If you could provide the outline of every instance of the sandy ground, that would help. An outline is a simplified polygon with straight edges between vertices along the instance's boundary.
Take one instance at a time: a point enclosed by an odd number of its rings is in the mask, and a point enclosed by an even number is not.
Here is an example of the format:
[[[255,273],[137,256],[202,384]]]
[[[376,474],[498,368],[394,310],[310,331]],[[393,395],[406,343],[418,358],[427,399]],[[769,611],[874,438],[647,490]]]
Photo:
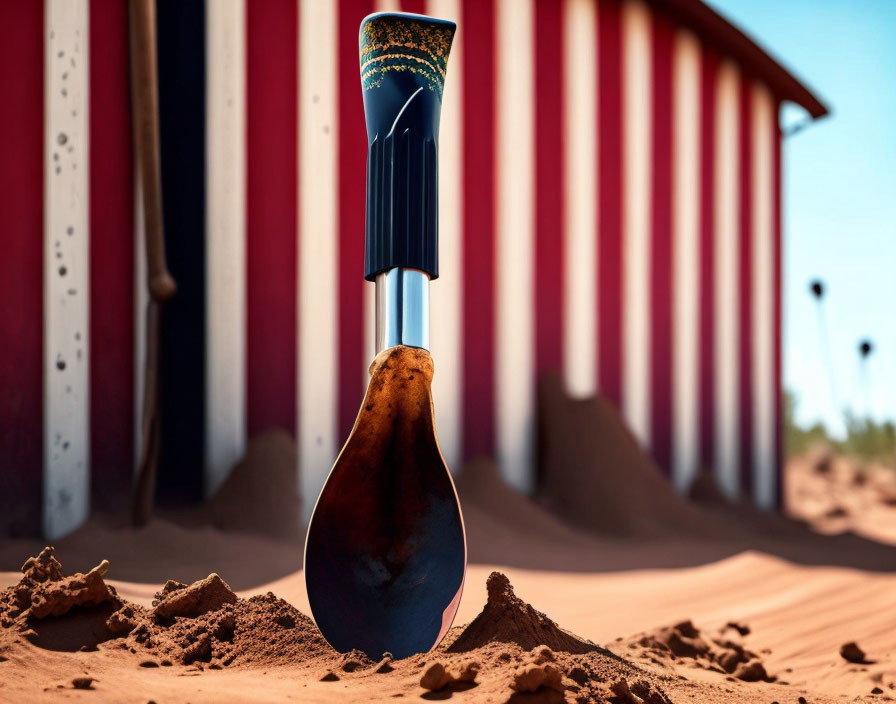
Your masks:
[[[821,535],[800,522],[758,512],[742,504],[728,504],[705,486],[691,502],[676,496],[618,429],[563,462],[608,463],[601,453],[612,447],[612,461],[632,470],[607,484],[606,473],[575,481],[592,502],[578,506],[562,483],[533,501],[509,491],[487,460],[467,465],[458,483],[468,534],[470,565],[456,624],[472,622],[486,601],[486,577],[495,569],[507,574],[518,596],[573,633],[604,646],[656,678],[671,702],[809,703],[896,701],[896,545],[896,508],[888,498],[896,494],[896,473],[874,469],[873,480],[854,481],[855,465],[839,458],[818,472],[816,456],[795,460],[787,482],[788,511],[832,535]],[[180,665],[145,668],[126,650],[103,648],[89,653],[44,649],[20,637],[0,641],[0,702],[72,700],[130,702],[386,701],[394,698],[455,699],[459,701],[644,701],[636,698],[588,699],[573,689],[520,694],[508,689],[510,670],[494,665],[495,651],[476,652],[488,665],[473,685],[428,692],[419,685],[422,670],[440,657],[438,653],[398,663],[390,674],[375,674],[369,669],[341,674],[337,681],[320,681],[321,670],[301,661],[268,667],[199,668]],[[263,525],[256,534],[247,533],[245,515],[239,532],[167,516],[139,530],[99,518],[55,546],[68,571],[87,571],[103,558],[110,559],[109,581],[125,599],[147,607],[166,578],[190,582],[217,571],[242,597],[272,591],[305,613],[309,612],[301,570],[301,539],[275,526]],[[750,628],[737,642],[758,656],[775,682],[744,682],[697,659],[661,653],[645,645],[660,629],[689,619],[705,639],[730,637],[729,621]],[[23,559],[40,551],[40,540],[0,540],[0,588],[16,583]],[[589,406],[566,412],[565,429],[584,417],[607,429],[606,410]],[[865,663],[850,663],[838,654],[842,644],[855,640],[867,655]],[[630,515],[619,514],[619,496],[626,496],[632,482],[650,495],[623,507]],[[91,690],[73,689],[71,680],[84,674],[96,679]],[[526,653],[509,648],[510,666],[525,665]],[[609,514],[617,517],[609,525],[596,525]]]
[[[896,470],[878,464],[862,462],[832,455],[823,451],[816,451],[790,461],[786,475],[785,490],[786,503],[791,515],[808,522],[819,532],[834,534],[849,531],[882,542],[896,545]]]
[[[549,614],[559,624],[626,657],[633,655],[614,639],[689,619],[703,631],[715,631],[731,620],[750,625],[743,644],[762,655],[767,670],[788,685],[730,682],[725,675],[687,664],[638,662],[661,672],[682,674],[690,684],[682,689],[666,688],[674,702],[725,701],[785,702],[804,696],[809,702],[896,700],[896,572],[837,566],[800,565],[765,552],[745,550],[695,566],[642,569],[614,568],[614,561],[643,565],[661,562],[671,554],[700,555],[724,549],[719,541],[597,539],[564,527],[583,544],[590,544],[595,561],[605,555],[606,570],[582,571],[534,569],[510,564],[472,562],[456,623],[471,622],[485,602],[485,577],[496,568],[507,574],[520,597]],[[418,673],[402,678],[343,677],[339,683],[320,682],[297,665],[266,670],[198,671],[180,667],[145,669],[118,653],[53,652],[22,642],[0,665],[0,701],[53,701],[67,699],[146,702],[279,701],[333,701],[336,689],[342,702],[387,699],[397,694],[414,697],[431,694],[416,686]],[[60,552],[75,569],[86,569],[103,556],[112,560],[110,576],[131,574],[132,580],[109,580],[126,599],[149,607],[153,594],[167,577],[190,581],[217,570],[244,596],[272,591],[308,614],[308,605],[300,568],[300,544],[209,529],[188,529],[161,520],[140,531],[94,525],[60,544]],[[471,545],[520,539],[514,526],[496,527],[470,500],[467,516]],[[525,541],[532,562],[557,554],[559,544],[544,534],[540,539],[527,535]],[[874,664],[858,665],[846,662],[838,653],[841,644],[857,640]],[[30,551],[19,541],[1,546],[0,557],[4,568]],[[84,673],[99,679],[92,691],[71,690],[71,679]],[[896,549],[882,549],[880,559],[896,568]],[[0,584],[14,584],[20,574],[12,571],[0,573]],[[453,694],[458,699],[473,699],[473,690]],[[841,558],[832,550],[831,563]],[[878,686],[883,694],[870,694]]]

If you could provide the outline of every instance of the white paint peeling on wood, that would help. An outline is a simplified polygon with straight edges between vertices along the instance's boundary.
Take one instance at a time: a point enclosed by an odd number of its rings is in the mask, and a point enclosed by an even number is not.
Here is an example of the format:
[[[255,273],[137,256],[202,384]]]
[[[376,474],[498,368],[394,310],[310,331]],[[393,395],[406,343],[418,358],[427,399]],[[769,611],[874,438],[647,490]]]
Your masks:
[[[206,317],[206,459],[204,490],[206,497],[213,495],[226,478],[230,470],[244,455],[246,440],[246,364],[245,189],[246,183],[245,160],[245,0],[216,0],[206,4],[207,93],[206,98],[206,266],[207,278]]]
[[[89,327],[88,136],[88,5],[86,0],[45,0],[45,50],[44,257],[44,443],[43,528],[46,539],[60,538],[79,526],[87,517],[89,506]]]

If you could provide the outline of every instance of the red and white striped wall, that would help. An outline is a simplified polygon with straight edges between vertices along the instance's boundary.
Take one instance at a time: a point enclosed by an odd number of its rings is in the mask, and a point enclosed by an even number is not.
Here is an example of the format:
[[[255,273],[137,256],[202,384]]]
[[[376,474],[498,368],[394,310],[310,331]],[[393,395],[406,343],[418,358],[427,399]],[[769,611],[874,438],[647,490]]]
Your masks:
[[[126,4],[111,0],[49,0],[0,4],[0,25],[8,30],[0,52],[0,84],[4,98],[0,121],[5,136],[0,153],[0,244],[5,269],[0,324],[0,523],[9,534],[43,533],[57,538],[86,519],[92,483],[98,496],[128,486],[132,461],[132,392],[134,357],[133,270],[134,230]]]
[[[539,374],[560,370],[574,395],[605,394],[619,406],[634,432],[678,486],[684,489],[702,466],[712,467],[725,492],[770,508],[778,502],[780,393],[780,101],[794,97],[761,50],[696,0],[339,0],[218,0],[206,3],[206,156],[205,427],[205,491],[212,494],[245,449],[247,437],[275,425],[293,431],[298,443],[300,488],[309,509],[356,415],[373,353],[372,285],[362,278],[366,141],[358,76],[357,29],[363,15],[385,9],[427,13],[459,22],[445,89],[440,146],[440,277],[432,286],[432,351],[436,366],[434,394],[440,443],[453,470],[478,453],[495,455],[509,483],[523,490],[534,489],[535,395]],[[62,536],[86,518],[90,494],[127,486],[137,448],[143,339],[142,237],[130,145],[126,8],[113,0],[31,0],[1,5],[0,24],[18,28],[1,47],[0,76],[9,110],[0,111],[4,134],[0,194],[6,300],[0,309],[0,473],[7,530],[28,532],[40,504],[45,534]]]

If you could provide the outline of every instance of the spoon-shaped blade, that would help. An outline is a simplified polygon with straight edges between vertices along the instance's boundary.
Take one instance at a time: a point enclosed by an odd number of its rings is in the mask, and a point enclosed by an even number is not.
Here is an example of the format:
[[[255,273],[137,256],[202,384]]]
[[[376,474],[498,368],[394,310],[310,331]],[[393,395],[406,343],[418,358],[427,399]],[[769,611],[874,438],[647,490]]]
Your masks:
[[[319,496],[308,530],[305,552],[305,577],[312,614],[325,639],[339,652],[358,649],[375,659],[387,651],[400,658],[431,650],[447,632],[459,604],[466,564],[466,547],[463,522],[455,489],[439,448],[435,432],[430,384],[433,372],[432,359],[426,350],[398,345],[381,352],[372,363],[370,383],[356,423]]]

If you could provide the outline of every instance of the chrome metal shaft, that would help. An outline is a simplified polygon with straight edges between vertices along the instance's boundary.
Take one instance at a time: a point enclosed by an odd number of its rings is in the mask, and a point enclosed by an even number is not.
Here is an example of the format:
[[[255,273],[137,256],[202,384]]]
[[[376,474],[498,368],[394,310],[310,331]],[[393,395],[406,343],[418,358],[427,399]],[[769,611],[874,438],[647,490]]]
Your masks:
[[[376,352],[398,345],[412,346],[429,350],[430,345],[429,334],[429,277],[425,272],[415,269],[397,267],[378,274],[375,279],[376,317]]]

